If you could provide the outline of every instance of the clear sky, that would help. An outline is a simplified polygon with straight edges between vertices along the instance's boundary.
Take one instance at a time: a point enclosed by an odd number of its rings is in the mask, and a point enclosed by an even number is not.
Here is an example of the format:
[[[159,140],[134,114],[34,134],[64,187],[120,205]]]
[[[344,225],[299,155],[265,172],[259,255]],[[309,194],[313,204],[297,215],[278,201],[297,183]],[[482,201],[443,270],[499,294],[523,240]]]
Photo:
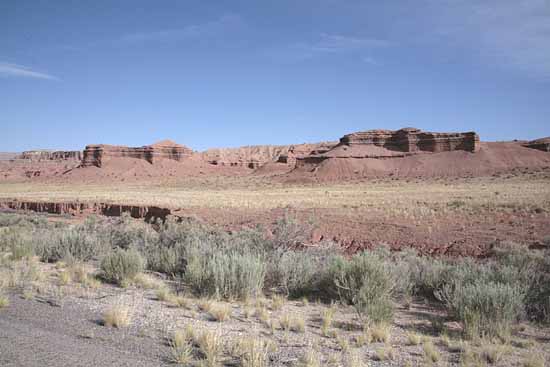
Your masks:
[[[389,0],[381,1],[337,0],[246,0],[209,1],[175,0],[152,1],[132,0],[54,1],[0,0],[0,151],[18,151],[36,148],[81,149],[87,144],[100,143],[138,146],[169,138],[198,150],[210,147],[258,144],[282,144],[335,140],[346,133],[376,128],[396,129],[408,125],[431,131],[477,131],[483,140],[531,139],[550,135],[550,0]]]

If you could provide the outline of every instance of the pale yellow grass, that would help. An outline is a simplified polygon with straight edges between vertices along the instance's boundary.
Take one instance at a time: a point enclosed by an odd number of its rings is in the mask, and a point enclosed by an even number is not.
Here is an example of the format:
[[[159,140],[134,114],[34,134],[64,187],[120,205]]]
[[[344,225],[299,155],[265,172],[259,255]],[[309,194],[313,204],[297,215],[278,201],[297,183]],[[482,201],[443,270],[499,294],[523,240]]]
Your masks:
[[[267,209],[292,207],[298,209],[308,209],[315,208],[380,210],[391,214],[430,215],[452,210],[475,210],[480,208],[499,209],[538,208],[550,212],[550,187],[548,179],[524,176],[505,179],[479,178],[470,180],[409,182],[404,181],[359,183],[342,185],[304,186],[259,185],[255,186],[225,186],[230,188],[220,188],[210,185],[198,186],[128,185],[49,185],[36,183],[0,184],[0,199],[16,198],[22,200],[99,202],[144,205],[153,205],[172,208],[226,208]]]

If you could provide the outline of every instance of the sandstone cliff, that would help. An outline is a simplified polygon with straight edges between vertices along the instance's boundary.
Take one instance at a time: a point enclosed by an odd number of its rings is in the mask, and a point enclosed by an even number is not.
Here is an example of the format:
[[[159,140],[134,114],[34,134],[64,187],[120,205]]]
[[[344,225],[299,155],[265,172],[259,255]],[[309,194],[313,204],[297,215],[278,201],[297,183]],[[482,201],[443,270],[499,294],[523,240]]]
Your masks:
[[[524,144],[525,147],[531,148],[547,152],[550,152],[550,137],[546,137],[546,138],[537,139],[532,141],[530,141]]]
[[[315,152],[326,152],[337,143],[331,142],[324,142],[322,143],[308,144],[286,145],[276,146],[268,145],[248,146],[236,148],[221,148],[209,149],[201,153],[199,153],[202,159],[213,165],[245,167],[255,169],[260,167],[267,163],[276,162],[294,166],[297,157],[303,157],[311,154]]]
[[[344,135],[338,144],[328,151],[321,153],[315,152],[309,155],[297,158],[297,165],[312,163],[317,163],[330,158],[395,158],[426,153],[436,153],[461,150],[459,151],[478,152],[480,146],[479,137],[475,132],[457,133],[444,133],[424,132],[415,128],[405,128],[398,130],[372,130]]]
[[[101,167],[107,161],[113,158],[134,158],[144,160],[152,164],[159,159],[167,159],[180,161],[192,155],[193,151],[189,148],[185,146],[177,144],[169,140],[165,140],[151,145],[140,147],[134,147],[107,145],[87,145],[84,151],[82,161],[82,167],[92,166]]]
[[[76,161],[80,161],[82,158],[82,151],[59,151],[37,150],[33,151],[25,151],[18,155],[15,159],[23,159],[37,161],[51,161],[55,160],[62,161],[60,160]]]

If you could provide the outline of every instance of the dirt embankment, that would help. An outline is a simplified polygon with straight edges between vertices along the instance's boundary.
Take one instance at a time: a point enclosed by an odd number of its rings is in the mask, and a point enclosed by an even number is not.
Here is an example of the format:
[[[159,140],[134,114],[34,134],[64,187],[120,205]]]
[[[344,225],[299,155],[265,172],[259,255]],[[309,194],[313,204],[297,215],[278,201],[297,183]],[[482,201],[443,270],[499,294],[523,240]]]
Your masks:
[[[503,241],[513,241],[537,247],[550,238],[549,213],[517,210],[504,211],[482,210],[476,213],[458,210],[450,213],[425,217],[420,220],[412,220],[408,216],[383,217],[372,211],[356,209],[336,210],[332,209],[314,208],[316,209],[296,209],[291,212],[303,223],[313,218],[316,224],[309,243],[314,244],[324,241],[332,241],[339,244],[349,254],[386,244],[394,250],[413,248],[424,254],[432,255],[484,257],[488,254],[494,244]],[[61,215],[70,215],[77,220],[91,214],[110,216],[119,216],[127,211],[132,217],[149,221],[158,219],[163,220],[169,215],[179,218],[191,218],[223,229],[230,232],[261,226],[269,231],[273,229],[276,222],[288,213],[287,209],[279,208],[275,209],[201,208],[171,209],[152,206],[137,206],[100,203],[9,201],[0,202],[0,209],[37,212]]]
[[[30,201],[8,200],[0,203],[0,209],[9,209],[19,211],[65,215],[73,215],[77,216],[94,214],[108,216],[120,216],[124,213],[128,213],[133,218],[142,218],[148,221],[158,219],[165,220],[167,216],[171,214],[170,209],[153,206],[144,206],[126,205],[102,203],[59,202],[46,202]]]

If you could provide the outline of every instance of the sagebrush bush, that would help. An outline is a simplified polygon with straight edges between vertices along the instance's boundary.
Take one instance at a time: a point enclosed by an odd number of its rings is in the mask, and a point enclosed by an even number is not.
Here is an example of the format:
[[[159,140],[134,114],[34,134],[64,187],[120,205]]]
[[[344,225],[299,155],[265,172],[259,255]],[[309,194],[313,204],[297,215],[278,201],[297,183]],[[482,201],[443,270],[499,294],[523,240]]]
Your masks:
[[[158,235],[148,224],[140,221],[133,220],[128,213],[123,213],[123,215],[112,223],[105,224],[97,226],[96,222],[91,220],[90,227],[100,232],[102,239],[110,244],[112,248],[118,248],[127,249],[131,247],[138,249],[143,249],[152,244],[153,245],[157,244],[159,240]]]
[[[315,286],[315,284],[318,279],[317,275],[318,269],[314,260],[306,251],[287,251],[281,255],[277,265],[277,278],[286,294],[292,297],[299,297],[305,294],[311,293]]]
[[[524,290],[516,286],[488,281],[478,280],[470,283],[466,282],[459,282],[451,286],[445,287],[442,294],[449,309],[456,318],[464,323],[464,333],[471,338],[483,336],[497,336],[508,335],[512,325],[520,317],[523,310],[523,299],[525,295]]]
[[[131,281],[133,278],[144,270],[144,261],[139,253],[135,250],[131,249],[125,250],[121,249],[117,249],[107,255],[102,259],[100,267],[102,271],[102,277],[106,280],[120,285],[124,282]]]
[[[0,238],[0,252],[8,252],[11,260],[18,260],[30,257],[34,255],[33,237],[31,231],[33,230],[23,227],[12,227],[3,232]]]
[[[94,233],[89,233],[78,227],[74,227],[66,229],[60,229],[53,231],[50,230],[44,233],[41,233],[42,239],[39,244],[37,250],[42,261],[49,262],[54,262],[62,260],[87,261],[99,256],[107,251],[107,246],[99,241],[98,237]]]
[[[390,321],[393,315],[393,303],[391,299],[395,284],[391,271],[382,259],[374,253],[364,252],[354,256],[349,261],[341,257],[333,260],[330,271],[333,277],[333,284],[342,301],[353,306],[358,314],[363,320],[375,323]]]
[[[211,254],[200,251],[200,249],[195,249],[189,252],[188,261],[184,277],[184,281],[199,295],[230,299],[244,299],[259,296],[263,287],[265,275],[265,263],[260,257],[252,253],[241,253],[231,250],[226,251],[220,250]]]
[[[273,236],[272,240],[273,244],[273,248],[294,248],[299,245],[307,242],[311,238],[311,234],[315,227],[313,218],[306,222],[299,221],[296,216],[289,213],[286,213],[284,217],[277,220],[275,227],[273,231]]]
[[[550,324],[550,250],[546,249],[543,251],[531,250],[525,245],[509,242],[504,242],[498,244],[492,249],[498,263],[499,274],[503,277],[513,279],[517,285],[522,287],[526,290],[526,294],[524,303],[526,312],[530,319],[546,322]]]

